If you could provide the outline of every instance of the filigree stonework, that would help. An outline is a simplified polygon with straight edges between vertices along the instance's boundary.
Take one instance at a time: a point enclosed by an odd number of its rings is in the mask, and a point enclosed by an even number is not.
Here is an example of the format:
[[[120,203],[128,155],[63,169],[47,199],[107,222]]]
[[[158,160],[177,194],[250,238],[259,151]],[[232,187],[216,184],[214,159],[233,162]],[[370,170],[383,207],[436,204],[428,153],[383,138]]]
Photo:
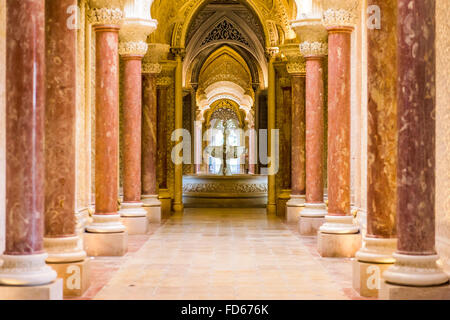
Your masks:
[[[148,47],[147,43],[143,41],[139,41],[135,42],[120,42],[119,45],[119,54],[123,56],[130,55],[139,55],[144,56],[147,51]]]
[[[328,47],[326,43],[318,42],[304,42],[300,44],[300,51],[305,57],[318,56],[323,56],[327,55],[328,51]]]
[[[89,19],[93,25],[119,25],[121,22],[123,18],[123,11],[117,8],[92,8],[89,13]]]

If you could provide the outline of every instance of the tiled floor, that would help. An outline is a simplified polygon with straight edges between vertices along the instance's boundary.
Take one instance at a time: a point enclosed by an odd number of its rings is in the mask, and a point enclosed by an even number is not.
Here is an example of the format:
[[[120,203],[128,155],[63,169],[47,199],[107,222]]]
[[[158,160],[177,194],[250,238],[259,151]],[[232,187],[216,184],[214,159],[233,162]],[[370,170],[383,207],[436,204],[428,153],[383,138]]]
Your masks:
[[[351,262],[347,259],[321,259],[315,250],[315,237],[300,237],[294,227],[287,226],[278,218],[267,218],[264,209],[186,209],[183,215],[174,215],[160,227],[152,230],[150,235],[140,236],[130,236],[130,244],[136,251],[131,250],[124,258],[98,258],[93,261],[93,283],[83,299],[281,299],[358,299],[359,297],[351,287]]]

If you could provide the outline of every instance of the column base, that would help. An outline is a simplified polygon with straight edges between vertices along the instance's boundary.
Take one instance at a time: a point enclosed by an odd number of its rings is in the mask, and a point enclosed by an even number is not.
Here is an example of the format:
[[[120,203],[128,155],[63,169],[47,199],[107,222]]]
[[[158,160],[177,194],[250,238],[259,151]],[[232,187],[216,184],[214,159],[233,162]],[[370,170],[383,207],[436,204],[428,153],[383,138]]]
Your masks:
[[[407,286],[424,287],[441,285],[449,282],[449,276],[437,265],[438,255],[426,255],[422,256],[412,255],[407,255],[395,253],[393,255],[396,263],[384,273],[383,276],[386,280],[386,282],[402,286]]]
[[[144,204],[143,206],[147,213],[147,217],[150,223],[160,223],[162,219],[161,210],[162,203],[158,200],[158,196],[156,195],[151,195],[147,196],[142,196],[142,201],[143,199]]]
[[[80,297],[86,292],[90,285],[90,259],[85,259],[82,261],[70,263],[57,263],[49,264],[56,272],[58,276],[63,282],[63,297]]]
[[[301,235],[308,236],[317,236],[317,233],[319,229],[323,224],[325,222],[325,218],[317,217],[310,217],[300,216],[299,221],[299,232]]]
[[[48,256],[46,260],[47,264],[52,263],[66,263],[83,261],[86,257],[86,252],[80,247],[81,239],[79,236],[75,236],[71,237],[59,238],[54,238],[44,237],[44,246]]]
[[[147,212],[143,207],[143,203],[141,202],[123,202],[121,205],[120,211],[118,212],[122,218],[125,217],[145,217],[147,213]]]
[[[0,285],[0,300],[63,300],[63,283],[62,279],[57,279],[52,282],[48,284],[44,285],[32,286],[10,286]]]
[[[127,253],[128,249],[128,232],[114,233],[92,233],[86,232],[84,235],[84,248],[88,256],[123,256]]]
[[[355,234],[359,232],[359,227],[353,223],[353,216],[347,215],[341,216],[325,215],[325,223],[321,226],[319,230],[323,233],[336,234]]]
[[[184,206],[183,203],[174,203],[173,206],[173,211],[176,212],[182,212],[184,210]]]
[[[274,215],[275,217],[277,210],[276,204],[267,204],[267,208],[266,208],[268,216],[269,215]]]
[[[403,286],[382,282],[379,294],[379,299],[382,300],[450,300],[450,285],[444,285],[429,287],[421,287]]]
[[[324,218],[327,214],[327,207],[325,203],[305,203],[305,207],[301,213],[302,218],[303,217],[322,218]]]
[[[305,204],[305,196],[303,195],[291,195],[290,199],[286,204],[286,222],[290,224],[292,223],[293,224],[298,223],[300,217],[300,213],[303,209]]]
[[[120,221],[120,214],[115,214],[113,215],[93,215],[93,223],[86,227],[86,231],[90,233],[121,233],[126,231],[125,227]]]
[[[318,235],[318,250],[319,254],[323,257],[335,257],[350,258],[354,257],[356,253],[361,247],[362,237],[360,233],[352,234],[335,234],[325,233],[319,230]]]
[[[354,290],[358,292],[361,296],[366,297],[379,298],[379,291],[384,280],[382,277],[383,272],[387,270],[392,264],[374,263],[368,263],[359,261],[355,259],[352,264],[353,278],[353,286]]]
[[[379,238],[365,237],[363,243],[363,247],[357,252],[355,256],[358,261],[362,262],[380,264],[392,264],[396,261],[394,260],[393,255],[397,247],[397,238]]]
[[[121,218],[121,222],[126,228],[128,234],[131,235],[139,235],[146,234],[148,230],[148,226],[149,222],[147,216],[126,216],[128,217],[123,217]],[[144,210],[146,214],[148,213]]]
[[[53,269],[46,265],[45,261],[48,256],[45,252],[41,254],[23,255],[2,255],[3,264],[0,269],[0,285],[13,286],[39,286],[48,284],[54,281],[57,277],[56,273]]]

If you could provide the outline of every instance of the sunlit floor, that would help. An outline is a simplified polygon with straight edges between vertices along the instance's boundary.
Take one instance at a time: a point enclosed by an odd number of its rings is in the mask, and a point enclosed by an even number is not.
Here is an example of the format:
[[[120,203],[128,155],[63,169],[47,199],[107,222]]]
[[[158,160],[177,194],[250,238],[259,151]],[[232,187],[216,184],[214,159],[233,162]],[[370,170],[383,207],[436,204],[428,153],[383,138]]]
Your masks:
[[[185,209],[184,215],[174,215],[158,227],[154,227],[147,236],[130,236],[130,252],[123,258],[95,258],[91,266],[93,270],[91,287],[85,295],[84,299],[294,299],[358,299],[359,297],[351,287],[351,261],[347,259],[325,259],[320,257],[315,250],[316,237],[300,237],[297,232],[295,226],[287,226],[279,217],[268,218],[264,209]]]

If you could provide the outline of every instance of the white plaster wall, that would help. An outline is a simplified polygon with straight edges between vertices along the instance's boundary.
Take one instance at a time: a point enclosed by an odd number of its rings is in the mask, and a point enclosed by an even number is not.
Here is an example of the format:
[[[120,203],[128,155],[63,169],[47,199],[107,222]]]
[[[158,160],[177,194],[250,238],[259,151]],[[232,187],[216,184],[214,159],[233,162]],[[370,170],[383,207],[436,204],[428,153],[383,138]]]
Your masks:
[[[5,186],[5,142],[5,118],[6,110],[5,112],[6,104],[5,91],[6,79],[5,75],[6,55],[6,2],[1,0],[0,5],[0,254],[4,252],[5,236]]]

